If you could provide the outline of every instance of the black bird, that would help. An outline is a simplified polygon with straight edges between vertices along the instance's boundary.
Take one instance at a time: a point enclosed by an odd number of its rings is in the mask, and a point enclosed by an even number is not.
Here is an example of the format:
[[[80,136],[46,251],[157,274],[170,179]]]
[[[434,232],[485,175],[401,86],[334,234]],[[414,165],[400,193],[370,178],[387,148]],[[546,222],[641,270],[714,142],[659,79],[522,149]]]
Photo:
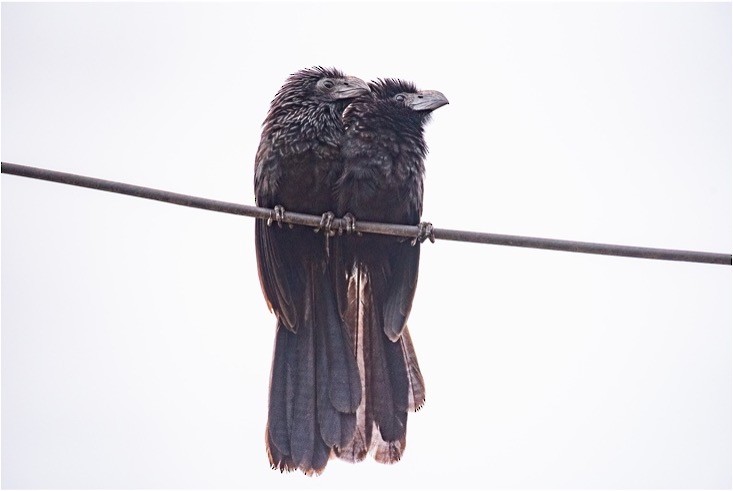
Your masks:
[[[257,220],[255,227],[257,262],[260,281],[268,307],[277,315],[277,329],[271,375],[266,444],[271,466],[282,471],[299,469],[308,474],[321,474],[334,450],[349,445],[354,435],[357,409],[361,399],[360,379],[351,341],[339,313],[323,237],[304,227],[282,228],[280,222],[284,209],[313,214],[323,214],[335,208],[333,188],[340,171],[340,143],[343,136],[342,113],[351,99],[369,92],[367,84],[359,78],[346,76],[338,70],[316,67],[299,71],[288,78],[271,103],[263,128],[255,164],[254,186],[257,205],[278,210],[270,221]]]
[[[405,447],[407,412],[419,409],[425,401],[424,383],[406,324],[410,312],[417,283],[420,251],[419,243],[384,236],[351,234],[334,245],[334,274],[340,309],[357,347],[356,352],[363,384],[362,403],[357,414],[357,431],[351,446],[338,449],[339,457],[358,462],[371,450],[378,462],[393,463],[400,459]],[[444,95],[436,91],[420,91],[411,83],[393,78],[370,83],[371,93],[360,97],[349,105],[343,116],[346,133],[342,142],[343,170],[337,184],[337,213],[354,219],[368,221],[420,225],[423,241],[430,229],[429,224],[419,223],[422,215],[424,162],[427,152],[423,131],[432,111],[448,103]]]

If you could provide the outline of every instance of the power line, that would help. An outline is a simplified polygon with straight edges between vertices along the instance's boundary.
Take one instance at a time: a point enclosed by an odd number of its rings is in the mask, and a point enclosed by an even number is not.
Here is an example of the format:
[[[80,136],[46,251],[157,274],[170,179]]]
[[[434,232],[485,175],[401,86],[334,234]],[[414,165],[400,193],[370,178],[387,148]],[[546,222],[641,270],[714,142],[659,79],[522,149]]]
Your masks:
[[[434,239],[531,248],[592,254],[687,262],[732,265],[732,254],[652,248],[519,236],[433,228]],[[273,209],[233,203],[192,196],[151,188],[45,169],[10,163],[2,162],[2,173],[100,190],[196,208],[263,219],[273,218]],[[370,233],[411,238],[418,236],[419,228],[415,226],[356,221],[355,232]],[[283,222],[297,225],[318,227],[321,222],[320,216],[291,212],[286,210],[282,218]],[[345,228],[346,224],[344,219],[334,219],[333,226],[337,228]]]

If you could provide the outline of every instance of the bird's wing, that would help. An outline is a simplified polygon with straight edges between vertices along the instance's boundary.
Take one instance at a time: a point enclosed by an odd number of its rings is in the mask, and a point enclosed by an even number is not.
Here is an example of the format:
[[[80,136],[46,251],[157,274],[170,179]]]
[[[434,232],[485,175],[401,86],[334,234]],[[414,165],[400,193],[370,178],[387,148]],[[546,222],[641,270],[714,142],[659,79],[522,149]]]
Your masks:
[[[411,310],[417,285],[421,247],[419,243],[412,245],[411,239],[398,239],[383,237],[379,239],[381,247],[382,260],[373,262],[372,267],[379,266],[379,270],[373,271],[372,276],[376,288],[382,288],[386,291],[382,298],[382,312],[384,324],[384,332],[392,342],[398,341],[404,329]],[[420,219],[422,208],[422,180],[416,178],[400,191],[401,201],[401,212],[400,223],[417,224]],[[383,278],[382,282],[378,281]]]
[[[302,271],[293,263],[295,255],[291,252],[293,239],[286,234],[291,230],[284,230],[276,225],[268,226],[265,220],[257,220],[255,227],[257,264],[261,286],[269,307],[283,322],[288,329],[295,332],[297,307],[296,302],[296,292],[302,292],[303,284]]]
[[[274,223],[269,226],[266,220],[258,219],[255,224],[256,253],[258,272],[263,293],[270,309],[282,320],[285,327],[294,332],[296,328],[297,292],[302,292],[305,279],[302,266],[297,263],[298,253],[294,250],[296,242],[290,230]],[[258,206],[272,208],[280,204],[276,202],[275,196],[283,167],[275,152],[271,151],[268,143],[263,140],[258,151],[255,167],[255,195]]]

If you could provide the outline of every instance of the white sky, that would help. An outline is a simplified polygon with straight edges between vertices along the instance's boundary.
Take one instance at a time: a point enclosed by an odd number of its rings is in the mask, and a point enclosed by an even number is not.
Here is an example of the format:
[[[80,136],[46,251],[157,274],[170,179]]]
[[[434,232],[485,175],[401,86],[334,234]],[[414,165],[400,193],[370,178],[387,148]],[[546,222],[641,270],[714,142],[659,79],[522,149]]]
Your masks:
[[[263,300],[256,274],[252,220],[3,175],[2,180],[2,486],[15,488],[244,487],[447,487],[718,488],[731,485],[731,268],[442,242],[424,246],[419,287],[409,323],[429,392],[425,408],[409,418],[407,454],[398,465],[331,463],[319,479],[270,471],[263,443],[274,321]],[[224,4],[2,4],[2,160],[251,204],[253,161],[268,103],[289,73],[315,64],[335,66],[361,78],[402,77],[446,94],[452,103],[436,112],[427,134],[429,144],[424,217],[437,227],[716,252],[731,252],[731,4],[319,3]]]

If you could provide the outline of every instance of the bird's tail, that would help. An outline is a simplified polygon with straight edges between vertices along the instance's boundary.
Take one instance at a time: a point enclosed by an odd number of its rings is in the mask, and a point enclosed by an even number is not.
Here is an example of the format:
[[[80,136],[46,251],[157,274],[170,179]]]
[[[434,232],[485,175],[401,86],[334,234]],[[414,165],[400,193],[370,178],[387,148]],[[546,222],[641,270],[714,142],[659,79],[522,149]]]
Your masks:
[[[350,337],[338,312],[336,300],[326,267],[314,263],[308,270],[302,315],[293,332],[278,320],[270,385],[270,395],[266,443],[271,466],[282,471],[299,469],[308,474],[321,474],[333,452],[350,446],[355,433],[357,412],[362,398],[361,383]]]
[[[382,298],[376,298],[383,289],[372,285],[369,273],[363,265],[356,268],[348,286],[348,304],[345,311],[346,320],[352,334],[362,385],[362,400],[356,414],[356,431],[352,444],[338,451],[339,458],[351,461],[361,461],[370,450],[375,459],[382,463],[393,463],[400,460],[405,449],[406,437],[407,412],[419,410],[425,400],[425,386],[407,326],[395,342],[386,335],[381,307],[384,303]]]

